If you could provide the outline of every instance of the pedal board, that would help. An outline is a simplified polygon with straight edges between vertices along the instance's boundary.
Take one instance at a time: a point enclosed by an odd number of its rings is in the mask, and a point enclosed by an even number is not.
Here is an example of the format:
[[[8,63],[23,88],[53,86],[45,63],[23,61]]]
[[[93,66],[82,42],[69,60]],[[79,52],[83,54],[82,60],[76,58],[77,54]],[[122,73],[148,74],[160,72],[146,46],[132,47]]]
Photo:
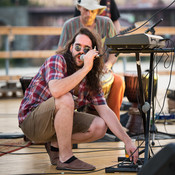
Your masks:
[[[119,163],[117,168],[111,167],[109,167],[105,168],[105,173],[109,173],[120,172],[136,172],[140,171],[140,168],[141,170],[143,163],[144,165],[144,158],[139,158],[137,162],[137,164],[135,164],[128,159],[129,158],[123,157],[119,157],[118,160],[118,162],[122,162],[120,163]]]
[[[109,167],[105,168],[105,173],[109,173],[120,172],[136,172],[140,171],[140,170],[142,167],[142,165],[138,165],[138,164],[135,165],[131,163],[129,164],[121,163],[123,164],[119,164],[118,167],[119,168]]]

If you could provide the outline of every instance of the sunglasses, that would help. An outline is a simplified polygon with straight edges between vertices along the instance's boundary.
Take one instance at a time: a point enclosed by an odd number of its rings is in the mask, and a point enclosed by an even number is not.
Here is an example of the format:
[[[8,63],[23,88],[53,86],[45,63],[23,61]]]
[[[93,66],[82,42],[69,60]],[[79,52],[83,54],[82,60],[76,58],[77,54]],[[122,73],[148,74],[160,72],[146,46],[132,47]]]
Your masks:
[[[81,51],[82,46],[79,45],[75,45],[75,50],[77,51]],[[83,52],[86,54],[90,49],[90,47],[86,46],[85,48],[84,46]]]

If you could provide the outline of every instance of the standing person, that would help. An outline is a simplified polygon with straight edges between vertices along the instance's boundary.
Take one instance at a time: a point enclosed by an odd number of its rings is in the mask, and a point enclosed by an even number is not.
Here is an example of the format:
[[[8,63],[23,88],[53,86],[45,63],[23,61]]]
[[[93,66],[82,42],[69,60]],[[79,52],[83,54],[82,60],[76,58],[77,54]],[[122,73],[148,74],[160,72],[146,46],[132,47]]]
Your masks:
[[[98,15],[104,16],[108,16],[107,17],[111,18],[111,19],[113,22],[116,29],[117,33],[119,33],[121,29],[121,26],[119,21],[120,15],[116,2],[113,0],[100,0],[100,5],[105,5],[106,7],[102,13]],[[76,8],[75,9],[74,16],[78,16],[80,15],[80,11]]]
[[[51,164],[56,165],[56,169],[61,170],[94,170],[96,167],[80,160],[73,155],[72,148],[72,144],[88,142],[94,141],[104,136],[104,135],[108,126],[114,134],[125,143],[126,149],[129,155],[133,154],[134,162],[136,163],[138,156],[138,151],[134,152],[137,148],[133,144],[130,137],[126,134],[114,113],[107,105],[101,89],[99,77],[102,71],[102,63],[100,58],[97,58],[97,55],[102,53],[97,35],[93,33],[86,28],[82,28],[66,45],[65,48],[55,55],[48,58],[40,68],[38,73],[32,80],[28,88],[26,89],[25,94],[20,106],[18,118],[19,118],[19,125],[26,136],[31,140],[37,143],[42,143],[46,142],[46,149],[50,158]],[[76,96],[77,108],[79,108],[85,104],[90,103],[98,111],[99,116],[75,111],[75,104],[73,96]],[[84,53],[84,62],[79,58]]]
[[[111,19],[107,17],[101,16],[96,16],[99,14],[103,12],[106,7],[106,6],[99,5],[99,4],[98,0],[76,0],[76,6],[80,12],[82,14],[81,15],[70,19],[65,22],[63,28],[61,36],[59,41],[58,48],[63,48],[66,44],[68,40],[72,38],[77,31],[82,27],[86,27],[92,31],[95,31],[101,36],[103,45],[105,51],[105,48],[104,43],[106,38],[108,38],[112,37],[116,35],[116,31],[113,23]],[[109,95],[107,99],[107,102],[109,106],[115,113],[119,120],[120,120],[120,109],[122,102],[124,94],[125,87],[125,83],[122,78],[122,77],[116,74],[112,73],[114,77],[114,81],[112,84]],[[116,54],[107,54],[107,56],[103,58],[105,63],[103,69],[104,73],[112,72],[111,69],[114,63],[116,63],[116,62],[118,58],[114,55]]]

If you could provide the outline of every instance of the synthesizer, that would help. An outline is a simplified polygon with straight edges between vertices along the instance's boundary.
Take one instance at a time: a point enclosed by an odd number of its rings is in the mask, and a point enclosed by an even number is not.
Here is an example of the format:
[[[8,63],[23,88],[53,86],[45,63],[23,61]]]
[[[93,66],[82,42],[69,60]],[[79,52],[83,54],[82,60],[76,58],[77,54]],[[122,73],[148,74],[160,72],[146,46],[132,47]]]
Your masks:
[[[117,36],[117,35],[111,38],[106,38],[105,43],[109,48],[114,49],[146,49],[163,48],[165,46],[165,42],[164,38],[160,36],[147,34],[143,33],[139,33],[141,34],[125,35],[121,36]]]

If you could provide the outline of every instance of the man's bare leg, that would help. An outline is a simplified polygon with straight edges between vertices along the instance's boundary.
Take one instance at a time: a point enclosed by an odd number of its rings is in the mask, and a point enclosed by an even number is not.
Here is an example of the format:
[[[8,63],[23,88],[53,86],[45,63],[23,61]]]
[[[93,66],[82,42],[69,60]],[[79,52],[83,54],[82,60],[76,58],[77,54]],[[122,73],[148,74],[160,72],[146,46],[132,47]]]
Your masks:
[[[72,139],[71,143],[73,144],[78,143],[86,143],[94,141],[101,138],[105,135],[107,128],[104,122],[100,117],[96,117],[92,122],[91,126],[90,127],[86,132],[80,133],[76,133],[72,135]],[[55,147],[58,147],[58,143],[56,142],[51,142],[51,145]]]
[[[91,126],[90,127],[87,132],[81,133],[76,133],[72,135],[72,144],[79,143],[86,143],[91,142],[97,140],[101,138],[105,135],[107,128],[106,124],[105,124],[104,120],[99,117],[96,117],[92,122]]]
[[[54,123],[58,142],[50,142],[52,146],[57,147],[59,142],[59,147],[60,159],[61,161],[65,161],[65,160],[73,155],[72,150],[72,144],[77,143],[82,143],[91,142],[103,137],[106,132],[107,128],[104,121],[99,117],[97,117],[93,120],[91,125],[87,132],[81,133],[76,133],[72,135],[73,118],[74,108],[74,103],[70,94],[67,94],[62,97],[58,99],[55,99],[56,110],[56,114]]]
[[[100,117],[96,117],[92,122],[91,126],[90,127],[86,132],[82,133],[76,133],[72,135],[72,140],[71,142],[72,144],[85,143],[91,142],[97,140],[101,138],[105,135],[107,128],[104,122]],[[58,148],[58,142],[51,142],[51,145],[54,147]]]
[[[73,156],[72,149],[72,132],[73,120],[74,106],[74,102],[72,98],[71,94],[68,93],[61,97],[57,99],[55,99],[56,111],[55,119],[54,121],[54,125],[57,137],[57,139],[59,147],[59,158],[61,162],[64,162]]]

